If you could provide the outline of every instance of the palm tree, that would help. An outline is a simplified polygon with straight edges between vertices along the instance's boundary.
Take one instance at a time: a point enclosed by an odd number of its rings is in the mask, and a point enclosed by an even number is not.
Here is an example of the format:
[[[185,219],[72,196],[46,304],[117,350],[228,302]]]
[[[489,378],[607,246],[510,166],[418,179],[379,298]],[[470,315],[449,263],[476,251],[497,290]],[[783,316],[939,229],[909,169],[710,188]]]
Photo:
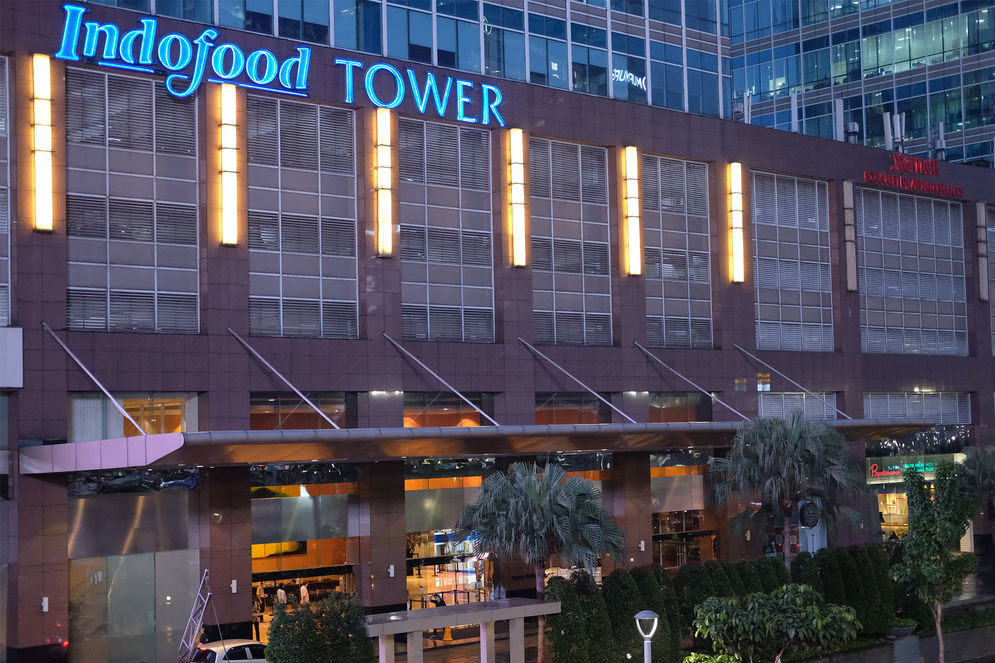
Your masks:
[[[964,480],[963,484],[971,496],[973,496],[982,513],[987,513],[989,518],[995,518],[995,446],[975,447],[971,446],[964,449],[966,457],[963,464],[959,466]],[[995,531],[992,536],[995,540]]]
[[[601,492],[593,482],[578,476],[569,476],[561,466],[547,464],[541,470],[536,463],[512,463],[506,473],[494,472],[483,481],[480,494],[474,503],[466,506],[457,527],[460,537],[475,536],[475,549],[490,551],[503,558],[517,557],[534,568],[537,599],[544,599],[545,567],[554,555],[563,566],[582,566],[590,571],[597,566],[599,554],[622,554],[624,535],[611,514],[603,505]],[[538,640],[539,662],[543,660],[545,618],[540,615]]]
[[[737,433],[728,457],[713,459],[712,470],[725,478],[716,485],[716,497],[722,503],[732,492],[741,494],[749,506],[733,520],[740,520],[761,515],[783,514],[785,525],[784,562],[791,566],[790,521],[800,502],[812,500],[819,503],[828,527],[834,527],[840,518],[853,521],[859,519],[858,512],[841,504],[843,499],[863,491],[859,476],[849,461],[843,437],[823,421],[807,421],[800,411],[794,411],[788,421],[774,417],[758,417],[744,424]]]

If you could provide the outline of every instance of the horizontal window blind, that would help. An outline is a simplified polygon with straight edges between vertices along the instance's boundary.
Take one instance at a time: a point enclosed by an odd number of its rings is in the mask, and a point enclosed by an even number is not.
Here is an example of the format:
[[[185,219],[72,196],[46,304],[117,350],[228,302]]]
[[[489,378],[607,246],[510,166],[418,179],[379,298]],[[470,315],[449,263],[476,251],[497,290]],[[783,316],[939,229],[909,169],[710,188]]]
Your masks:
[[[65,76],[67,193],[66,205],[69,264],[67,311],[68,328],[97,331],[199,333],[199,213],[196,99],[173,98],[151,80],[70,68]]]
[[[10,263],[11,203],[9,184],[10,180],[10,149],[9,112],[10,100],[8,94],[8,59],[0,55],[0,247],[5,247],[0,258],[0,326],[10,325],[11,318],[10,305],[11,299],[10,282]]]
[[[971,424],[971,411],[970,394],[961,392],[919,393],[894,392],[890,393],[865,393],[863,397],[864,419],[907,419],[932,421],[938,424]]]

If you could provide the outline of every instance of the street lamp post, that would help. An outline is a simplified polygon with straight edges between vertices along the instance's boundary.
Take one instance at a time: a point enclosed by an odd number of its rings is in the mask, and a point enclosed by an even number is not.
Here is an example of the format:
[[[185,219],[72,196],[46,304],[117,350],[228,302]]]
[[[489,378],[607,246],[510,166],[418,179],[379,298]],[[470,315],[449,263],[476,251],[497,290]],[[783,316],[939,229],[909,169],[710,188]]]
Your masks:
[[[647,610],[636,613],[635,618],[637,629],[644,640],[643,646],[644,654],[644,663],[651,663],[651,641],[658,625],[659,617],[657,613]]]

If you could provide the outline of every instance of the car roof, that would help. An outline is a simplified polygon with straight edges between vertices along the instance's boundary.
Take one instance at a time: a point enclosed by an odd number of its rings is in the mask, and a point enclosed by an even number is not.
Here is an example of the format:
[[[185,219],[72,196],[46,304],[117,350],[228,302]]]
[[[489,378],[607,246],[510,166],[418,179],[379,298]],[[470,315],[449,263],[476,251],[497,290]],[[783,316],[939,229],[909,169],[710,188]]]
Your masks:
[[[215,651],[220,651],[223,649],[229,649],[236,646],[242,646],[254,644],[263,645],[260,642],[248,639],[225,639],[227,640],[198,644],[199,649],[207,649]]]

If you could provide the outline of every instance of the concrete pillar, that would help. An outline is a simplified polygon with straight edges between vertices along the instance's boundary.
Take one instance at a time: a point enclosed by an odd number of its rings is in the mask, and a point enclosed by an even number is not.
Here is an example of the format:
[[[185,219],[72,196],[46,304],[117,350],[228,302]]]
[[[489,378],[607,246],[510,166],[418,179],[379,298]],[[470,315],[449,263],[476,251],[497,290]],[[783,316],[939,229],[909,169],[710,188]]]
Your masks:
[[[407,609],[404,478],[402,461],[364,464],[357,488],[357,500],[349,506],[349,530],[351,534],[348,545],[349,560],[353,563],[357,593],[363,606],[374,612],[382,612]],[[394,565],[394,576],[390,577],[388,568]]]
[[[406,663],[423,663],[423,632],[421,631],[407,633]]]
[[[603,561],[605,573],[618,566],[630,568],[652,564],[652,519],[649,456],[649,452],[627,452],[614,454],[614,466],[611,479],[603,484],[605,506],[611,511],[618,525],[625,530],[625,549],[622,558],[614,560],[614,564],[609,560]],[[640,550],[641,541],[644,549]]]
[[[382,635],[378,637],[379,663],[395,663],[395,655],[394,634]]]
[[[205,629],[214,640],[220,627],[222,636],[227,638],[252,637],[252,573],[251,550],[252,522],[251,513],[250,474],[248,467],[213,468],[201,471],[199,518],[201,568],[210,570],[210,583],[212,590],[212,607],[205,615]],[[236,592],[232,593],[230,586],[236,580]]]
[[[480,632],[480,663],[495,663],[495,630],[493,621],[480,622],[479,628]]]
[[[525,643],[524,618],[509,619],[509,641],[510,663],[525,663]]]

